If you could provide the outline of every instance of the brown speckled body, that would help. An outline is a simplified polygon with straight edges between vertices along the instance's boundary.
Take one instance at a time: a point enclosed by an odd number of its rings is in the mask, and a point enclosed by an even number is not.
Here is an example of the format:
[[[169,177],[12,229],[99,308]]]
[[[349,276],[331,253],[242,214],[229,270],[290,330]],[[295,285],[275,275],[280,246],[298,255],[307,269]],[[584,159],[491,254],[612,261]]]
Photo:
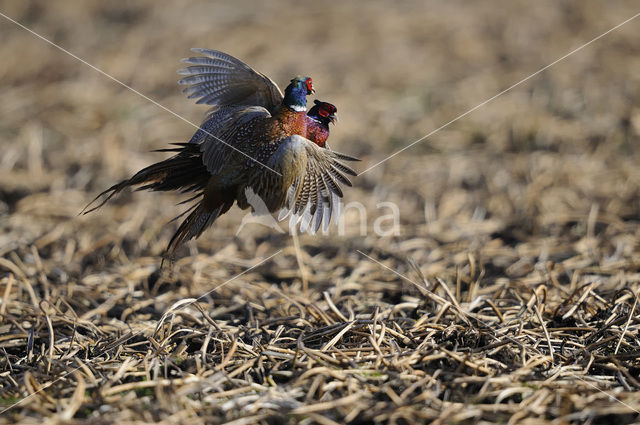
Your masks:
[[[325,147],[325,145],[330,133],[329,128],[324,125],[318,121],[308,116],[306,118],[307,122],[306,137],[308,139],[316,144],[321,147]]]
[[[263,200],[270,212],[275,212],[284,206],[288,188],[294,181],[296,176],[303,173],[306,163],[292,158],[285,160],[279,157],[274,158],[281,147],[281,143],[290,136],[295,135],[306,136],[308,120],[305,111],[298,112],[283,105],[272,117],[258,117],[247,123],[248,130],[236,146],[254,159],[234,155],[235,159],[240,159],[242,169],[233,169],[238,178],[234,180],[238,205],[242,210],[250,207],[246,199],[245,191],[248,187]],[[227,141],[233,144],[234,141]]]
[[[305,138],[307,131],[308,118],[305,111],[299,112],[283,105],[274,116],[265,120],[262,124],[263,126],[258,125],[254,130],[254,138],[264,137],[263,143],[271,144],[276,143],[286,137],[296,134]]]

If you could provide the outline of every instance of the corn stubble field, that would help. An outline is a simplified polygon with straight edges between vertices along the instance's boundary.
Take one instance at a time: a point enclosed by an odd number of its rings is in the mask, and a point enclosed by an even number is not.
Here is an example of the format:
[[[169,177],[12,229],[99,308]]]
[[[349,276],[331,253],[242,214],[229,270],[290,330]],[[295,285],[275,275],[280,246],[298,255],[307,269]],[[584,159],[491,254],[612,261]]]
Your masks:
[[[0,17],[0,227],[0,423],[175,423],[502,423],[631,423],[640,419],[640,357],[638,292],[640,288],[640,152],[640,21],[632,21],[388,161],[359,176],[345,193],[345,203],[361,202],[367,215],[352,207],[345,212],[343,233],[334,225],[328,235],[301,236],[298,250],[291,237],[253,223],[235,234],[244,213],[235,207],[201,238],[180,249],[175,262],[160,272],[161,254],[177,224],[167,222],[181,211],[175,194],[125,193],[100,211],[81,217],[77,214],[99,191],[167,154],[148,152],[191,137],[193,127]],[[638,12],[623,1],[380,2],[152,2],[0,2],[2,12],[197,124],[207,111],[179,93],[176,71],[193,46],[228,51],[274,79],[282,87],[297,73],[313,76],[318,98],[337,104],[341,119],[329,141],[333,149],[363,158],[356,168],[362,171]],[[373,224],[390,212],[385,201],[400,207],[397,234],[381,235]]]

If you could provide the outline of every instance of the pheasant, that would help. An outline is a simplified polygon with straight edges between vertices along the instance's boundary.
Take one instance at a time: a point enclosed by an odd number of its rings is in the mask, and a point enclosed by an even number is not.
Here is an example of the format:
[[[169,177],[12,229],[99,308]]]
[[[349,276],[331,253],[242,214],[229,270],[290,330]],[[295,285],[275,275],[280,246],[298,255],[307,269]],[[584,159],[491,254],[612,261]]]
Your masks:
[[[281,91],[272,80],[235,58],[222,52],[206,49],[195,48],[191,50],[207,56],[193,57],[181,60],[182,62],[192,65],[178,72],[187,76],[179,80],[179,84],[190,85],[182,91],[190,98],[197,98],[196,104],[206,104],[214,107],[209,112],[209,116],[221,108],[231,106],[262,106],[272,114],[280,104],[282,99]],[[328,122],[335,123],[337,119],[337,108],[332,104],[315,100],[315,106],[308,111],[307,130],[306,138],[324,148],[329,133]],[[197,132],[190,141],[198,143],[206,133],[206,127],[201,132]]]
[[[308,120],[306,138],[312,141],[321,147],[325,147],[326,141],[328,139],[330,131],[329,128],[329,123],[333,123],[337,122],[337,108],[331,103],[314,100],[315,105],[307,112]]]
[[[89,213],[99,208],[115,195],[127,187],[148,183],[136,190],[170,191],[186,188],[185,192],[205,189],[210,175],[202,161],[202,153],[197,144],[189,145],[182,143],[177,143],[178,148],[159,149],[152,152],[179,152],[179,154],[168,159],[152,165],[141,170],[132,177],[115,185],[98,195],[94,201],[107,194],[109,195],[100,204],[85,212]],[[337,123],[337,108],[331,103],[314,100],[315,105],[307,113],[307,127],[306,138],[324,148],[329,135],[329,123]],[[199,140],[199,132],[191,140]]]
[[[130,186],[138,186],[138,190],[145,190],[195,192],[194,196],[183,202],[197,201],[176,219],[188,214],[169,242],[165,255],[174,253],[177,247],[187,240],[198,237],[235,203],[243,210],[251,207],[247,195],[258,195],[270,213],[281,211],[281,216],[291,213],[293,222],[304,221],[301,226],[316,231],[323,222],[327,226],[339,197],[344,196],[339,184],[352,185],[346,176],[357,174],[342,161],[358,161],[352,157],[326,149],[306,138],[310,120],[306,113],[306,97],[314,91],[310,77],[298,77],[291,80],[283,96],[274,82],[233,57],[217,51],[194,49],[207,56],[185,59],[191,66],[180,72],[188,76],[179,81],[190,86],[185,90],[191,98],[198,97],[197,103],[206,103],[213,106],[205,121],[188,142],[161,151],[177,152],[173,157],[150,166],[101,193],[86,208],[105,195],[105,200],[85,213],[96,210],[123,189]]]

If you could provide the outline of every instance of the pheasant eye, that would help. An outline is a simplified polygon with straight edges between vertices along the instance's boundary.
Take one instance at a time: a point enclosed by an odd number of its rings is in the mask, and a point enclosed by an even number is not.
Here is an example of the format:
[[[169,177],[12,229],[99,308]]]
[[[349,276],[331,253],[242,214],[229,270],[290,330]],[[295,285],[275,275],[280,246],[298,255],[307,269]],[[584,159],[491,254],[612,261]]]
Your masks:
[[[305,82],[306,84],[307,89],[309,92],[313,91],[312,79],[311,78],[307,78]]]

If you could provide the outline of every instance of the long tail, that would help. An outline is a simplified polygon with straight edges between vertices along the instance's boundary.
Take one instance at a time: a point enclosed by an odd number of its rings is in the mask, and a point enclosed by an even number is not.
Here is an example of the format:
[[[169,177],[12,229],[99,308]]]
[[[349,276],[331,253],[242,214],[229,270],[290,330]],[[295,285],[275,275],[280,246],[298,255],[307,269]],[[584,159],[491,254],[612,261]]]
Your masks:
[[[231,191],[224,192],[218,192],[212,196],[205,191],[202,199],[173,220],[176,220],[188,213],[188,215],[182,222],[172,237],[167,247],[163,256],[163,263],[168,257],[172,259],[176,249],[183,243],[191,239],[199,237],[207,228],[211,226],[218,217],[228,211],[235,201]]]
[[[125,180],[112,186],[101,193],[82,210],[81,214],[87,214],[101,207],[117,194],[127,187],[140,186],[135,190],[145,190],[160,191],[181,190],[185,192],[199,191],[204,189],[210,176],[202,160],[202,154],[198,145],[193,143],[175,143],[177,147],[157,150],[159,152],[178,152],[175,156],[142,169],[129,179]],[[105,198],[95,206],[91,206],[103,197]]]

